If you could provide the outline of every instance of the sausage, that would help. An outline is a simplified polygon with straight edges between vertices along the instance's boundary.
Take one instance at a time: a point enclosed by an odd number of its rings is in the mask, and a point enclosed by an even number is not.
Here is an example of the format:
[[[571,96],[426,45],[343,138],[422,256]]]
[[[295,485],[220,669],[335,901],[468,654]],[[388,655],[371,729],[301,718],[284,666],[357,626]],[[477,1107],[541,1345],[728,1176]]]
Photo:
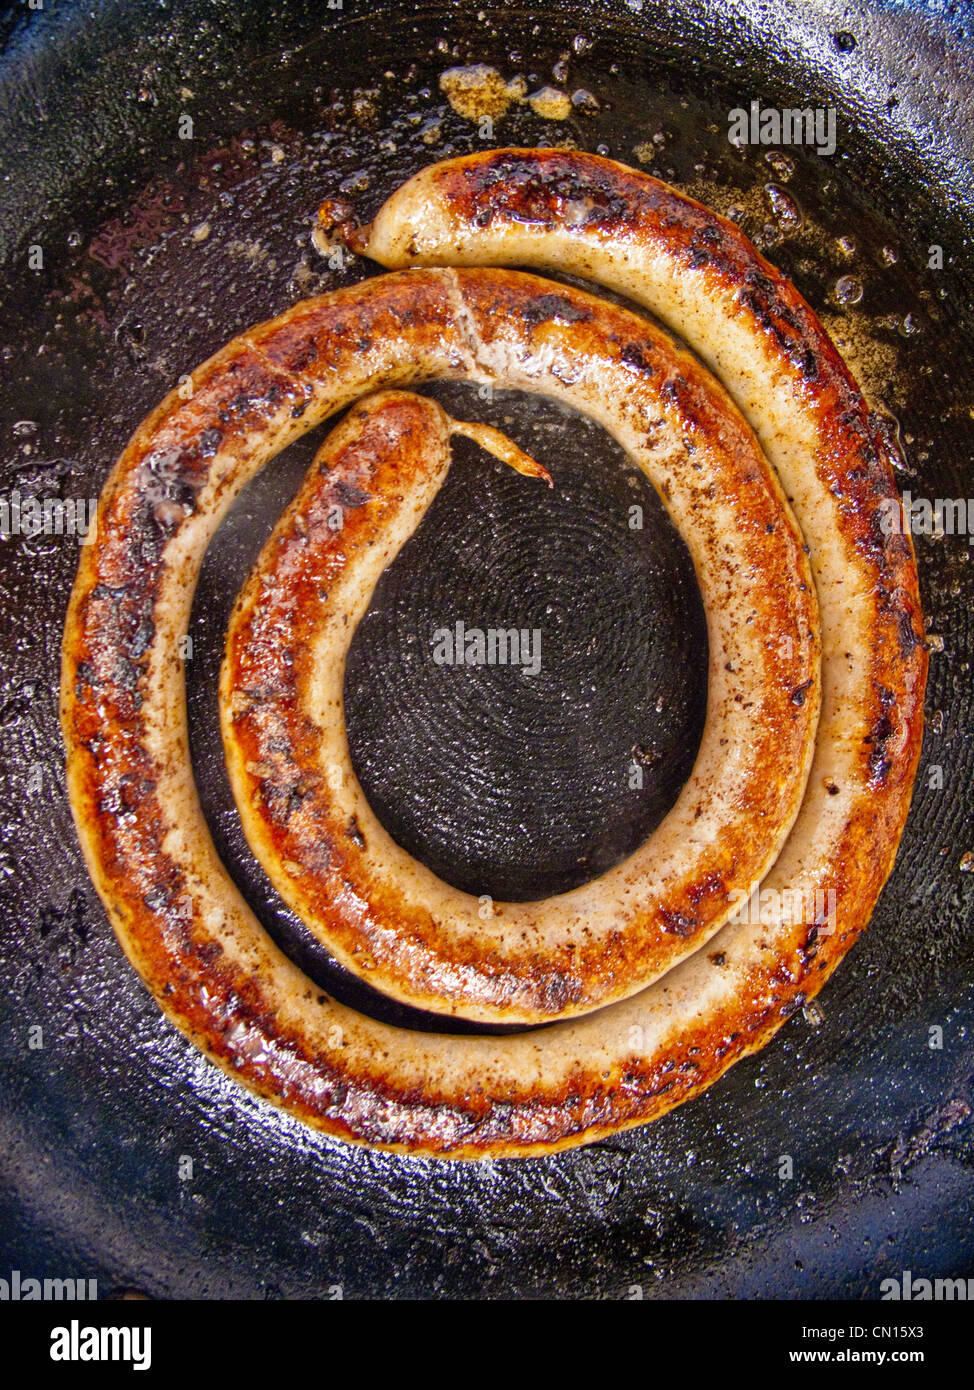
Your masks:
[[[444,883],[395,844],[370,809],[351,767],[343,716],[342,689],[347,648],[381,572],[414,528],[446,473],[448,424],[433,405],[396,396],[363,403],[326,443],[297,498],[268,542],[231,620],[221,685],[228,770],[251,847],[285,900],[334,955],[381,991],[415,1006],[482,1022],[535,1023],[580,1014],[638,991],[708,940],[777,856],[798,811],[812,757],[820,691],[817,605],[800,535],[753,436],[708,374],[644,320],[578,291],[510,273],[460,272],[455,280],[473,350],[495,319],[507,325],[489,366],[493,380],[552,396],[600,418],[657,486],[696,563],[708,624],[710,651],[707,719],[694,769],[673,808],[646,842],[622,864],[580,888],[534,903],[487,903]]]
[[[879,505],[896,494],[887,452],[857,388],[806,304],[733,226],[653,180],[592,156],[503,150],[438,167],[394,196],[359,247],[381,257],[534,261],[594,276],[668,318],[723,378],[777,469],[807,543],[822,618],[823,698],[815,754],[804,801],[780,857],[761,888],[772,896],[757,920],[749,909],[644,991],[582,1017],[506,1037],[423,1034],[378,1023],[328,1000],[269,940],[220,866],[200,814],[189,770],[179,646],[202,553],[221,516],[246,479],[298,434],[367,392],[440,374],[479,379],[509,355],[509,325],[498,311],[498,271],[411,271],[303,304],[240,337],[193,374],[193,397],[171,394],[138,430],[110,477],[100,504],[97,544],[84,550],[64,633],[62,705],[70,796],[89,869],[127,954],[172,1020],[231,1074],[308,1123],[345,1139],[405,1152],[464,1157],[545,1153],[651,1120],[712,1084],[736,1059],[762,1046],[786,1018],[817,992],[867,921],[896,853],[919,755],[926,659],[910,538],[882,533]],[[463,317],[478,303],[481,310],[476,362]],[[824,913],[792,910],[812,892],[830,905]]]

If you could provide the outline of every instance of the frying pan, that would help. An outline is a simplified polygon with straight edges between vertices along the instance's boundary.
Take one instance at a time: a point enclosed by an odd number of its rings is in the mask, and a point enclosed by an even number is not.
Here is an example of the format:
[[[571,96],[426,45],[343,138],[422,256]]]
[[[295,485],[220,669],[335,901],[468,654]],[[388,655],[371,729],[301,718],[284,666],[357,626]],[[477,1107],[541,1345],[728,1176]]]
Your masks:
[[[968,5],[607,1],[534,5],[220,3],[216,0],[47,0],[40,11],[11,5],[0,20],[0,254],[4,269],[0,451],[3,493],[93,498],[134,425],[177,379],[237,332],[300,298],[377,271],[361,261],[333,267],[308,240],[318,201],[341,191],[366,217],[406,175],[433,159],[482,147],[479,129],[449,109],[437,84],[444,68],[474,61],[582,93],[567,123],[545,121],[519,103],[497,125],[492,143],[575,143],[645,167],[737,218],[823,315],[904,449],[903,485],[917,498],[967,498],[972,487],[974,13]],[[16,535],[0,544],[2,788],[2,1262],[27,1274],[97,1278],[102,1295],[133,1289],[154,1297],[389,1297],[874,1297],[888,1275],[961,1276],[974,1268],[972,905],[974,830],[970,549],[966,535],[917,538],[926,614],[934,636],[926,740],[912,813],[895,870],[867,932],[819,1001],[701,1098],[645,1129],[543,1160],[440,1164],[354,1149],[309,1131],[233,1085],[165,1022],[120,953],[81,861],[65,796],[56,708],[60,628],[79,552],[73,537]],[[545,497],[462,445],[432,513],[380,584],[352,652],[346,688],[352,754],[371,801],[394,836],[453,883],[500,897],[536,897],[588,879],[638,844],[671,804],[692,762],[705,708],[706,635],[691,566],[660,507],[598,428],[540,401],[443,387],[435,392],[456,411],[502,426],[553,470],[557,487]],[[293,447],[247,490],[208,555],[194,610],[188,680],[194,764],[207,816],[223,858],[271,933],[336,996],[409,1027],[458,1027],[387,1005],[319,952],[266,886],[242,839],[222,770],[214,699],[222,633],[233,595],[316,446],[312,437]],[[451,681],[418,652],[442,617],[544,628],[548,647],[536,684],[494,667]],[[836,154],[732,146],[726,115],[754,98],[766,105],[836,107]],[[633,502],[645,508],[642,532],[619,524]],[[636,751],[644,785],[620,775]]]

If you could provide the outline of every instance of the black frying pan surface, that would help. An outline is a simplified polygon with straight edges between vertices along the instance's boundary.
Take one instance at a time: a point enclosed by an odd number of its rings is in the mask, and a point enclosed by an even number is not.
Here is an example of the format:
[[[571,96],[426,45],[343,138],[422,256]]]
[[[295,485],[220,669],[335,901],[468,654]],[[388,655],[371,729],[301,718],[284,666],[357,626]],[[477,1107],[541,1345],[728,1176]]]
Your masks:
[[[973,151],[971,11],[892,7],[609,4],[536,6],[221,4],[176,0],[166,5],[53,3],[0,20],[0,248],[7,286],[1,324],[0,487],[93,497],[133,427],[173,383],[235,333],[304,296],[377,272],[366,262],[333,269],[308,240],[318,201],[340,191],[367,217],[406,175],[434,159],[482,146],[478,128],[451,111],[437,87],[441,70],[470,60],[593,95],[563,124],[513,107],[489,143],[576,143],[643,166],[735,217],[818,308],[905,449],[904,487],[927,498],[968,496],[974,404],[970,155]],[[78,548],[62,536],[0,543],[2,790],[2,1263],[36,1274],[97,1276],[103,1293],[134,1288],[154,1296],[425,1297],[875,1296],[887,1274],[959,1275],[974,1267],[971,1145],[973,864],[970,555],[966,537],[917,538],[933,653],[927,736],[915,802],[895,872],[867,933],[819,1001],[700,1099],[646,1129],[548,1159],[461,1166],[355,1150],[311,1132],[234,1086],[164,1021],[120,953],[82,865],[65,796],[56,709],[59,637]],[[433,392],[457,413],[499,424],[552,469],[552,494],[459,445],[448,481],[416,536],[383,578],[353,646],[346,687],[352,755],[373,805],[394,836],[448,880],[495,897],[537,897],[581,882],[628,854],[671,805],[694,757],[706,702],[706,633],[689,559],[654,496],[597,426],[529,397],[446,386]],[[457,1027],[383,1002],[325,957],[267,887],[242,838],[222,769],[214,685],[231,599],[321,436],[296,444],[248,488],[208,554],[193,615],[188,694],[194,762],[205,810],[224,860],[271,932],[337,997],[408,1027]],[[756,97],[767,105],[835,105],[840,139],[834,157],[791,149],[791,166],[727,142],[727,111]],[[473,625],[541,627],[545,657],[536,679],[491,667],[452,673],[423,659],[430,630],[460,616]],[[855,304],[834,287],[851,275],[864,290]],[[643,507],[643,530],[625,524],[631,505]],[[634,749],[644,784],[629,786]]]

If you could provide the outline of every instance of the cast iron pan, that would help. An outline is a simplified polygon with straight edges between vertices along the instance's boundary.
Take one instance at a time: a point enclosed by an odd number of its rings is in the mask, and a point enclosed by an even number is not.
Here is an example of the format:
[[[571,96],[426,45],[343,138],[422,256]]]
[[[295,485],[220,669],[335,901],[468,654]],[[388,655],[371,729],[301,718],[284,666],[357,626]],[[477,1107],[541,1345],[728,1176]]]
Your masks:
[[[375,272],[367,263],[331,268],[308,241],[318,201],[344,191],[366,217],[404,177],[430,160],[481,146],[478,128],[449,110],[437,86],[442,69],[471,61],[590,94],[561,125],[516,105],[489,143],[576,143],[643,166],[735,216],[821,312],[905,447],[904,485],[918,497],[967,497],[972,488],[974,217],[971,13],[966,7],[753,3],[374,4],[46,3],[42,11],[11,7],[0,28],[0,250],[9,291],[3,313],[0,436],[3,493],[94,497],[131,429],[175,381],[237,332],[302,297]],[[74,540],[43,536],[0,544],[2,786],[2,1260],[30,1275],[97,1277],[102,1294],[134,1289],[155,1297],[370,1296],[452,1297],[876,1296],[888,1274],[959,1275],[974,1269],[974,1174],[971,1163],[972,873],[971,565],[966,535],[918,539],[925,605],[934,642],[925,750],[913,810],[895,872],[866,935],[813,1009],[703,1097],[644,1130],[545,1160],[462,1165],[396,1158],[329,1142],[238,1089],[166,1024],[119,951],[83,868],[65,796],[56,708],[60,630],[78,555]],[[549,494],[460,445],[449,481],[414,539],[383,580],[355,642],[346,686],[352,752],[373,806],[402,843],[455,884],[500,898],[540,896],[582,882],[629,852],[665,814],[693,760],[705,707],[706,634],[687,555],[652,494],[597,427],[531,398],[436,390],[459,413],[501,424],[556,475]],[[242,839],[222,768],[213,694],[224,626],[234,592],[316,445],[306,438],[249,487],[208,556],[193,617],[189,693],[194,759],[205,808],[224,859],[271,932],[332,992],[406,1026],[447,1026],[382,1002],[328,961],[268,890]],[[454,673],[423,658],[430,630],[460,616],[469,624],[541,627],[545,661],[535,680],[494,667]],[[748,101],[838,108],[838,147],[833,157],[730,146],[726,113]],[[645,508],[642,532],[625,524],[631,504]],[[628,785],[634,749],[644,772],[642,788]]]

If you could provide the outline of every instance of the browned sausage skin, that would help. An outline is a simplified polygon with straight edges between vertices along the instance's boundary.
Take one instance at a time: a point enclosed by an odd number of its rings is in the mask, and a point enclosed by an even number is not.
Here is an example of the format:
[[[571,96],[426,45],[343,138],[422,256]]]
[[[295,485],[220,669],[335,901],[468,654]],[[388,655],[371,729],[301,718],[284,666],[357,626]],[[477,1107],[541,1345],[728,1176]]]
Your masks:
[[[402,1151],[464,1157],[537,1153],[579,1143],[651,1119],[710,1085],[734,1060],[759,1047],[821,986],[867,920],[896,852],[918,758],[926,661],[909,540],[880,533],[877,507],[895,491],[888,461],[859,394],[810,310],[732,226],[653,181],[592,157],[516,151],[472,162],[490,169],[495,198],[505,198],[505,177],[546,209],[533,254],[543,260],[545,228],[558,241],[552,170],[571,180],[572,198],[594,169],[615,221],[588,273],[613,284],[612,243],[631,256],[646,239],[668,295],[682,294],[687,336],[719,369],[722,339],[729,342],[731,389],[746,416],[765,406],[759,434],[766,451],[788,461],[803,485],[786,488],[814,531],[816,505],[824,516],[810,559],[833,635],[824,648],[825,701],[819,735],[849,775],[833,794],[818,751],[803,809],[805,841],[787,847],[766,882],[780,890],[812,883],[836,894],[835,927],[771,911],[766,922],[731,922],[705,947],[639,995],[579,1019],[504,1038],[418,1034],[378,1024],[326,1000],[268,940],[225,875],[204,830],[189,775],[178,646],[205,541],[241,484],[294,435],[370,389],[474,367],[456,319],[455,286],[437,271],[396,276],[300,306],[237,340],[195,374],[192,400],[170,396],[135,434],[102,497],[98,545],[85,549],[65,631],[62,705],[72,803],[89,866],[124,948],[171,1018],[229,1072],[298,1117],[340,1137]],[[767,381],[781,386],[780,449],[769,430]],[[759,366],[750,395],[738,359],[749,345]],[[391,235],[414,223],[408,201],[386,219]],[[484,272],[463,293],[491,303],[491,276]],[[427,223],[444,213],[434,173]],[[855,639],[848,658],[835,637],[845,630]],[[512,244],[479,250],[505,259]],[[838,583],[852,595],[843,611]],[[692,264],[710,245],[711,262]],[[818,825],[825,796],[833,808]]]

